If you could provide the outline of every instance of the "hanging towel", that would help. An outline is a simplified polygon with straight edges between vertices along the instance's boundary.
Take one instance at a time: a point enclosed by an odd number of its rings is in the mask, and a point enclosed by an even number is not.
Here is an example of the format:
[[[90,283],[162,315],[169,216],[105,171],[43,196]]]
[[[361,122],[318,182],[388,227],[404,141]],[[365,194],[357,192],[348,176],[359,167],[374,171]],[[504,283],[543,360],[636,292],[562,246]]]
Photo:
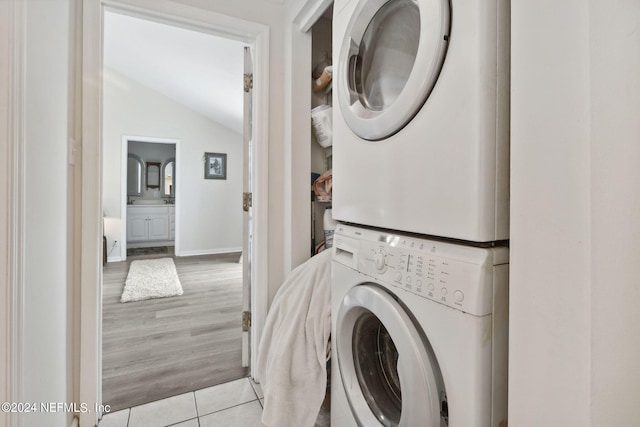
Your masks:
[[[325,395],[327,380],[326,366],[331,325],[331,266],[332,250],[325,250],[292,271],[276,294],[268,314],[259,346],[257,358],[257,377],[261,384],[264,395],[264,404],[262,422],[269,427],[313,427]]]

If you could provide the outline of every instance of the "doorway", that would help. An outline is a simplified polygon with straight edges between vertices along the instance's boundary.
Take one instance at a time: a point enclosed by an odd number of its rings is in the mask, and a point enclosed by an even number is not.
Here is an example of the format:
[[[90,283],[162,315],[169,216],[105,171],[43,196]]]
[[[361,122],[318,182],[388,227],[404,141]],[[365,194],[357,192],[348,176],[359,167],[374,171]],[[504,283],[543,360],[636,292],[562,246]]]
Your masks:
[[[103,114],[103,205],[108,250],[119,249],[120,263],[106,265],[103,272],[102,404],[117,410],[212,386],[247,375],[247,368],[242,366],[242,317],[243,269],[239,260],[243,246],[243,215],[240,209],[243,186],[243,159],[243,69],[244,43],[184,28],[110,11],[104,13]],[[118,299],[134,282],[130,273],[136,266],[158,262],[159,257],[175,265],[184,294],[124,303]],[[119,237],[106,223],[118,200],[113,196],[120,189],[121,208]],[[212,152],[218,153],[217,176],[210,176],[210,165],[201,163]],[[145,276],[144,281],[152,290],[160,281]],[[174,184],[175,175],[166,175],[168,168],[181,174]],[[119,148],[120,162],[112,160]]]
[[[251,161],[252,197],[250,234],[254,245],[245,256],[251,259],[252,267],[248,276],[254,288],[251,294],[252,331],[249,342],[255,349],[266,312],[267,291],[266,282],[266,214],[267,138],[268,130],[266,108],[268,101],[266,83],[268,79],[268,28],[258,24],[253,24],[211,13],[202,14],[193,8],[179,6],[166,11],[167,5],[152,5],[158,9],[144,11],[114,1],[109,3],[109,10],[162,22],[195,29],[202,32],[227,36],[253,48],[256,73],[253,98],[255,127],[251,129],[248,139],[256,143],[251,146],[252,162]],[[102,221],[98,221],[104,214],[101,194],[83,190],[82,214],[83,222],[82,245],[85,249],[81,255],[83,268],[81,274],[86,290],[82,295],[81,330],[81,353],[83,362],[80,374],[80,396],[83,401],[100,403],[101,371],[100,349],[101,345],[101,269]],[[101,80],[101,23],[106,9],[98,2],[89,2],[84,10],[84,70],[83,113],[87,123],[83,130],[84,141],[82,178],[85,188],[99,188],[101,164],[104,159],[102,136],[100,132],[102,94],[92,82]],[[90,423],[99,415],[83,414],[81,424]],[[252,352],[250,359],[256,358]],[[202,163],[200,171],[205,169]]]
[[[129,248],[134,249],[169,246],[175,255],[180,256],[180,248],[176,246],[180,240],[180,200],[178,184],[181,180],[179,176],[182,169],[180,164],[181,156],[181,140],[146,136],[137,136],[123,135],[121,151],[121,184],[120,188],[121,207],[120,216],[121,220],[109,218],[106,214],[108,210],[105,206],[105,232],[107,247],[107,262],[126,260],[128,253],[137,251],[128,251]],[[142,206],[159,206],[168,212],[168,219],[162,228],[162,236],[148,236],[144,231],[132,226],[130,214],[136,214],[136,209]],[[109,185],[103,178],[103,195]],[[120,242],[114,241],[119,233]],[[149,185],[149,179],[156,180]],[[118,224],[120,229],[114,229]]]

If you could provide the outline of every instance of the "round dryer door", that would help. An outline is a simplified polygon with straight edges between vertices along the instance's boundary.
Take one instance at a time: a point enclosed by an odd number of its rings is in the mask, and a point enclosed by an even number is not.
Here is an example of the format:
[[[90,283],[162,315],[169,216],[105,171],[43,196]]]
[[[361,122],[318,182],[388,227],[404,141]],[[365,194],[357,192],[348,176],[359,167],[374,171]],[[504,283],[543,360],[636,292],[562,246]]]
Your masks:
[[[450,24],[450,5],[448,0],[360,0],[348,25],[341,49],[337,71],[339,102],[344,119],[355,134],[366,140],[381,140],[397,132],[411,120],[429,97],[439,75],[446,54]]]
[[[430,346],[421,336],[411,319],[399,303],[386,292],[375,285],[364,284],[351,289],[344,298],[338,312],[336,338],[335,342],[341,378],[353,414],[360,426],[410,427],[414,426],[439,427],[446,424],[447,410],[446,397],[441,374]]]

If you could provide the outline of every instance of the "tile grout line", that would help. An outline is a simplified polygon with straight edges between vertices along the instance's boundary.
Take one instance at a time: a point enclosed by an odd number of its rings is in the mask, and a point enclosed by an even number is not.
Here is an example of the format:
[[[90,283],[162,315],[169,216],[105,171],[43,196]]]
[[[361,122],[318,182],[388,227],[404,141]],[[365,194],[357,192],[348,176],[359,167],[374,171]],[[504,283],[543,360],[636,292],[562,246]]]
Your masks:
[[[221,412],[234,408],[251,403],[257,401],[259,402],[259,399],[253,399],[248,401],[237,404],[221,409],[208,413],[201,415],[203,416],[207,416]]]
[[[247,378],[250,383],[252,389],[258,401],[260,400],[260,396],[259,396],[255,387],[254,388],[254,383],[250,377],[247,377]]]
[[[256,395],[258,403],[260,404],[261,410],[265,409],[262,401],[264,398],[264,392],[262,391],[263,396],[262,398],[258,395],[256,387],[255,388],[254,385],[254,381],[249,377],[248,377],[255,395]],[[255,383],[256,386],[259,386],[259,384],[257,383]]]
[[[250,377],[247,377],[248,382],[249,381],[251,389],[252,389],[253,393],[256,397],[258,400],[259,398],[256,391],[256,390],[253,384],[253,382]]]
[[[256,401],[260,404],[262,410],[263,408],[256,390],[254,387],[252,382],[249,377],[245,377],[249,382],[255,398],[248,401],[236,404],[219,410],[204,414],[201,416],[206,416],[250,403]],[[197,402],[196,391],[189,392],[193,394],[195,410],[196,410],[196,418],[190,418],[171,425],[173,425],[188,421],[192,419],[196,419],[199,427],[200,427],[200,416]],[[128,408],[122,410],[128,410],[127,423],[127,427],[129,427],[131,415],[133,407]],[[153,403],[159,401],[153,401],[145,404]],[[160,400],[169,399],[167,398],[163,399]]]
[[[198,425],[198,427],[200,427],[200,417],[198,408],[197,399],[195,391],[193,391],[194,402],[195,406],[197,419]]]
[[[185,420],[179,421],[172,424],[169,424],[165,427],[171,427],[176,426],[179,424],[185,423],[188,421],[194,420],[198,420],[198,417],[194,418],[188,418]],[[200,421],[198,421],[198,426],[200,426]]]
[[[188,421],[194,420],[198,420],[198,426],[199,424],[199,418],[197,417],[193,418],[189,418],[181,421],[175,422],[177,423],[170,424],[164,427],[170,427],[175,426],[179,424],[184,423]]]

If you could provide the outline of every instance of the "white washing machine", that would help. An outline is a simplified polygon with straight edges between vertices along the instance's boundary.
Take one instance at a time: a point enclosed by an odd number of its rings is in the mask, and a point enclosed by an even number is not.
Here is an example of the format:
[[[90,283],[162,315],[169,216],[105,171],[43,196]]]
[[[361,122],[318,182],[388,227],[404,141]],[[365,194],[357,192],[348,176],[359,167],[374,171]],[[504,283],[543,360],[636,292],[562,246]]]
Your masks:
[[[333,218],[346,222],[477,242],[497,241],[508,238],[509,146],[509,0],[336,0],[334,4],[333,35],[334,81],[333,154]]]
[[[508,248],[480,248],[422,239],[339,224],[334,240],[332,308],[331,426],[336,427],[392,427],[503,427],[507,419],[508,311]]]

